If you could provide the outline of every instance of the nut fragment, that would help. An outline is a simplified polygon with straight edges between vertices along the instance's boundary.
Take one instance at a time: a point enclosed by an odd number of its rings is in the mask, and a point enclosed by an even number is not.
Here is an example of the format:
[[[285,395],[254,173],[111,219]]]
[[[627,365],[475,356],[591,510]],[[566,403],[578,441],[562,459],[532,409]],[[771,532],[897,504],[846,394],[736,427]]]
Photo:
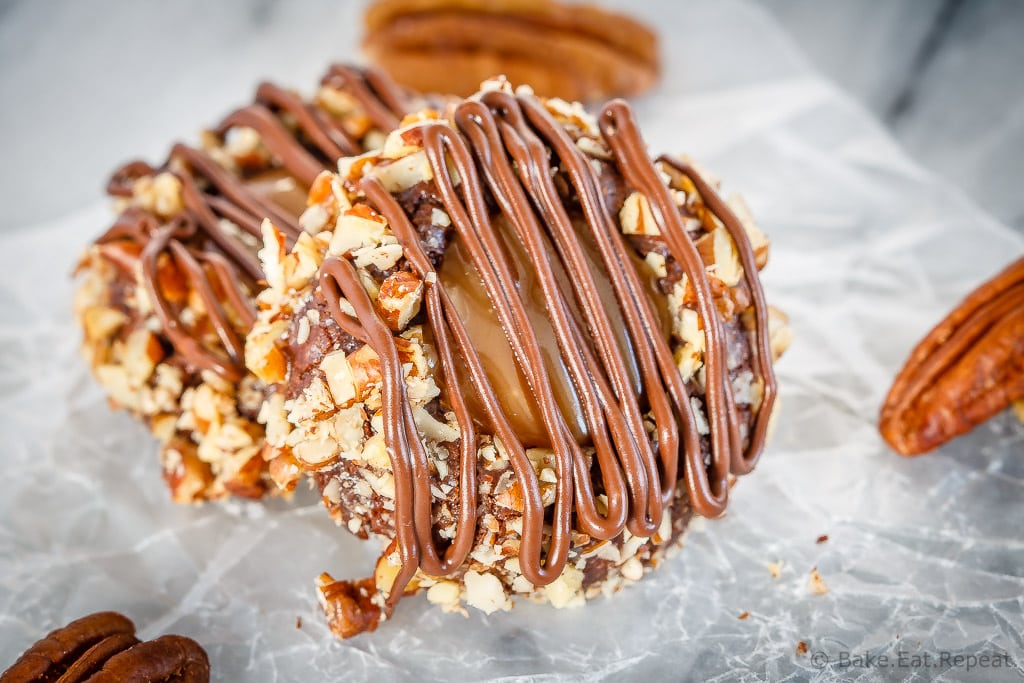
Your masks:
[[[920,342],[897,377],[881,410],[879,426],[882,435],[895,450],[904,455],[915,455],[931,451],[953,438],[969,431],[1024,396],[1024,261],[1023,257],[974,291]]]
[[[84,311],[82,320],[86,338],[91,341],[99,340],[111,335],[128,321],[128,317],[116,309],[105,306],[93,306]]]
[[[584,605],[584,595],[582,591],[583,572],[568,564],[560,576],[553,582],[544,588],[545,594],[552,605],[556,608],[578,607]]]
[[[281,351],[276,345],[276,341],[289,326],[289,321],[281,320],[269,324],[257,323],[247,338],[245,349],[245,362],[248,369],[257,377],[267,383],[273,383],[283,381],[286,375],[287,366],[286,361]]]
[[[823,595],[829,593],[829,588],[820,575],[817,567],[813,567],[810,573],[809,586],[809,591],[817,595]]]
[[[744,275],[734,241],[725,228],[717,228],[698,239],[695,244],[710,273],[719,279],[726,287],[732,287],[738,284]]]
[[[655,220],[646,196],[639,192],[633,192],[626,199],[620,211],[619,217],[623,234],[628,235],[660,235],[660,230]]]
[[[455,581],[441,580],[431,586],[427,591],[427,597],[428,601],[439,606],[446,612],[454,612],[459,610],[459,602],[461,591],[459,584]]]
[[[421,182],[432,180],[433,172],[424,150],[420,150],[416,152],[373,168],[369,175],[378,179],[388,192],[401,192]]]
[[[471,570],[465,573],[464,580],[466,589],[465,594],[466,603],[488,614],[501,610],[507,610],[511,608],[511,604],[499,579],[490,573],[480,573]]]
[[[399,331],[404,330],[414,316],[419,312],[423,290],[423,284],[421,280],[411,273],[404,271],[398,271],[385,279],[380,288],[378,295],[378,303],[382,316],[392,330]]]
[[[402,568],[398,553],[397,540],[393,540],[378,559],[375,567],[373,579],[376,589],[386,595],[390,594],[398,575]]]
[[[334,634],[340,638],[348,638],[363,632],[374,631],[379,624],[381,617],[381,609],[371,601],[375,591],[373,579],[368,578],[357,581],[335,581],[328,573],[322,573],[317,580],[318,597],[327,618],[329,626]]]
[[[381,216],[370,213],[363,207],[346,210],[338,220],[328,250],[328,254],[338,256],[345,255],[356,249],[363,247],[380,244],[384,238],[387,227],[386,223]]]
[[[171,492],[172,499],[180,504],[202,499],[204,493],[213,482],[214,477],[210,466],[198,457],[196,444],[180,437],[173,439],[162,448],[160,454],[163,467],[163,477]]]
[[[321,362],[320,366],[326,377],[327,384],[335,405],[340,408],[348,408],[356,399],[355,379],[352,368],[344,351],[336,351],[326,355]]]
[[[784,312],[773,306],[769,306],[769,344],[773,360],[777,360],[788,349],[792,342],[793,338],[793,334],[792,330],[789,326],[789,318]]]

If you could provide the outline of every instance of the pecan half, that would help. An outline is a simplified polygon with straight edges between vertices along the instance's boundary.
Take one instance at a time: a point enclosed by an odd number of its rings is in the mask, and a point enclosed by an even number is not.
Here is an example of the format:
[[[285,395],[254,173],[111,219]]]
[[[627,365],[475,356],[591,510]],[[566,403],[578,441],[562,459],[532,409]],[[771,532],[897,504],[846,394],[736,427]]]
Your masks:
[[[898,452],[904,455],[915,455],[927,452],[968,431],[1024,397],[1024,261],[1023,257],[974,291],[916,347],[896,379],[881,410],[879,427],[883,437]]]
[[[629,96],[648,90],[655,82],[660,71],[656,33],[629,17],[586,5],[561,3],[553,0],[429,0],[379,0],[367,8],[364,48],[367,55],[400,83],[422,92],[440,92],[468,96],[477,90],[482,81],[504,73],[514,85],[529,84],[538,94],[561,97],[567,100],[600,101],[616,95]]]
[[[100,612],[83,617],[53,631],[30,647],[15,663],[0,676],[0,683],[26,683],[32,681],[54,681],[65,673],[92,648],[112,636],[123,635],[134,637],[134,624],[124,616],[114,612]]]
[[[165,635],[154,640],[141,643],[112,657],[95,675],[88,679],[88,683],[161,683],[165,682],[186,683],[206,683],[209,679],[209,661],[203,648],[192,639],[175,635]]]
[[[194,640],[170,634],[141,644],[135,636],[135,626],[128,618],[114,612],[101,612],[84,617],[50,633],[31,647],[8,669],[0,675],[0,683],[157,683],[174,681],[180,683],[207,683],[209,679],[209,663],[205,652]]]

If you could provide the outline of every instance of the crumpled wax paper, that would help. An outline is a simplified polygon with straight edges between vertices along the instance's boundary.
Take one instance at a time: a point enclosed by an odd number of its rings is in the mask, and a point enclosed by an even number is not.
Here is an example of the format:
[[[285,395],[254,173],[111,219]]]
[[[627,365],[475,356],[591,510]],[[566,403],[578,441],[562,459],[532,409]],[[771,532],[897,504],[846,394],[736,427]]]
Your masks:
[[[366,576],[378,548],[335,527],[308,492],[292,502],[226,503],[194,508],[172,505],[159,475],[155,444],[129,416],[111,412],[79,357],[70,308],[74,257],[112,218],[106,203],[0,238],[0,468],[0,664],[5,665],[45,631],[90,611],[115,608],[133,617],[145,638],[177,631],[205,644],[216,681],[420,680],[634,680],[877,679],[912,676],[899,655],[930,656],[940,663],[917,674],[947,680],[1020,680],[1024,663],[1024,428],[1006,413],[931,456],[904,460],[886,449],[874,426],[880,401],[911,347],[967,292],[1024,251],[1024,240],[969,203],[954,184],[930,176],[908,160],[869,116],[811,71],[764,13],[738,2],[657,3],[638,11],[662,32],[666,69],[659,90],[636,105],[652,151],[688,152],[725,179],[724,192],[742,191],[773,244],[765,280],[770,302],[788,311],[797,338],[778,368],[783,406],[775,437],[756,472],[740,481],[725,519],[695,522],[680,553],[640,583],[579,610],[556,610],[521,602],[511,613],[446,615],[411,597],[379,631],[342,643],[331,637],[316,606],[312,580],[323,569],[344,577]],[[969,669],[941,653],[1010,655],[1009,668]],[[821,596],[808,589],[814,566],[830,590]],[[892,667],[852,661],[857,655],[888,655]]]

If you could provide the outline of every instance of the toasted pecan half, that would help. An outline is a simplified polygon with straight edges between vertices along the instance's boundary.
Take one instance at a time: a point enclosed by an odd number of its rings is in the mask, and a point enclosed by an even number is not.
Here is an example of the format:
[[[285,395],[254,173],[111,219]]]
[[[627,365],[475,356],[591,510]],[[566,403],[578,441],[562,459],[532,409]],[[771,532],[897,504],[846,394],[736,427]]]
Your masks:
[[[882,435],[894,450],[904,455],[918,455],[935,449],[957,436],[962,435],[1024,397],[1024,257],[973,292],[918,344],[897,377],[881,410],[879,426]]]
[[[135,626],[126,616],[113,612],[102,612],[86,616],[50,633],[32,646],[8,669],[0,674],[0,683],[171,683],[209,683],[209,662],[205,652],[197,642],[181,636],[167,635],[141,644],[135,636]]]
[[[399,82],[420,91],[451,93],[466,97],[476,91],[483,80],[503,74],[514,84],[529,84],[538,94],[582,101],[600,101],[616,95],[631,96],[647,90],[656,82],[660,69],[656,33],[630,17],[585,4],[570,4],[552,0],[378,0],[366,10],[365,54]]]
[[[203,683],[208,683],[210,670],[207,655],[201,646],[192,639],[175,635],[165,635],[156,639],[142,643],[119,653],[107,661],[101,670],[88,679],[88,683]]]
[[[34,681],[56,681],[70,669],[94,647],[111,637],[120,635],[134,637],[135,628],[131,620],[115,612],[100,612],[83,617],[51,632],[33,645],[8,669],[0,675],[0,683],[18,683]]]

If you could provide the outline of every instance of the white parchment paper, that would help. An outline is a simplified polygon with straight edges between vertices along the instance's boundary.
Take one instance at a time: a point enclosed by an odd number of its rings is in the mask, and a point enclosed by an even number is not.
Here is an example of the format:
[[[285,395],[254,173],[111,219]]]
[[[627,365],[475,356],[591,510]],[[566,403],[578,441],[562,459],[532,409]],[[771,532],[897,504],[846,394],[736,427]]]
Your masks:
[[[784,407],[774,440],[755,474],[741,480],[726,518],[694,525],[682,552],[638,585],[583,609],[559,611],[523,603],[509,614],[444,615],[413,597],[378,632],[340,643],[331,638],[315,604],[312,578],[325,569],[339,576],[365,576],[376,550],[333,526],[310,494],[291,503],[231,503],[187,509],[171,504],[160,479],[154,443],[129,417],[111,412],[77,354],[78,333],[70,321],[71,272],[77,254],[113,218],[104,201],[48,225],[27,226],[0,241],[0,669],[46,630],[90,611],[115,608],[134,618],[146,638],[170,631],[190,635],[207,646],[216,681],[425,680],[832,680],[923,679],[997,681],[1024,678],[1024,428],[1006,413],[934,455],[907,460],[888,452],[874,429],[879,402],[913,344],[969,290],[1024,252],[1024,240],[969,203],[954,185],[930,177],[905,157],[868,115],[812,73],[765,15],[737,2],[655,3],[634,9],[662,31],[667,68],[659,92],[638,102],[638,116],[654,151],[688,152],[725,179],[725,192],[741,191],[774,245],[765,279],[770,301],[790,313],[797,340],[778,368]],[[955,654],[989,655],[1004,663],[1000,668],[956,664]],[[830,589],[822,596],[808,590],[813,566]],[[915,655],[931,668],[899,666]]]

